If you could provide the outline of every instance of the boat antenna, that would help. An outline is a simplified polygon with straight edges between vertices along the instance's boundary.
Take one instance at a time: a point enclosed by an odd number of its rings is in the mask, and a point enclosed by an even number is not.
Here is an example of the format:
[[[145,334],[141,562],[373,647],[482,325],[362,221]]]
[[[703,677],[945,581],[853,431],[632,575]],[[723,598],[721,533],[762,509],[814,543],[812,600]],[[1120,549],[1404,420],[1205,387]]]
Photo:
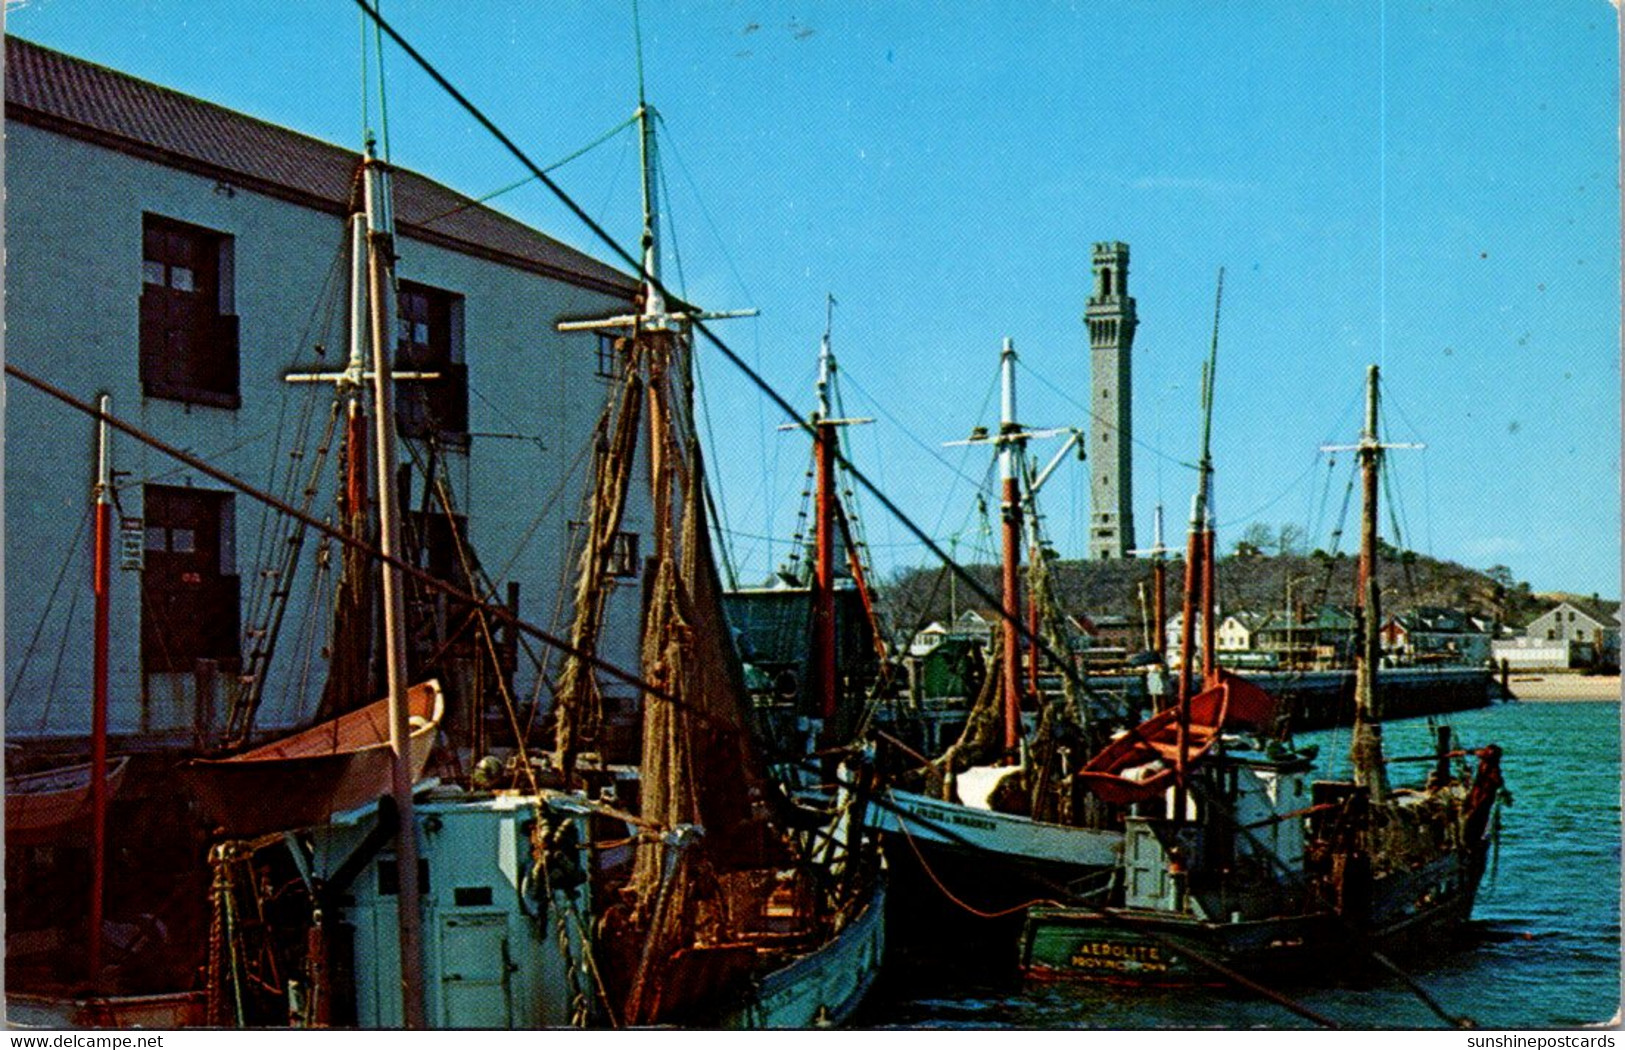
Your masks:
[[[659,273],[658,221],[658,199],[655,191],[658,163],[655,129],[657,114],[649,104],[646,95],[640,13],[637,0],[633,0],[633,21],[636,49],[636,62],[638,101],[636,116],[639,125],[643,224],[640,242],[644,275],[644,316],[651,321],[665,321],[666,309]]]
[[[1224,276],[1222,265],[1218,272],[1210,350],[1205,372],[1203,398],[1204,419],[1199,482],[1204,504],[1202,567],[1203,665],[1204,686],[1212,683],[1216,668],[1216,589],[1215,518],[1213,508],[1211,438],[1214,388],[1216,379],[1217,351]]]
[[[820,420],[828,420],[832,414],[829,392],[836,368],[831,341],[833,321],[833,309],[837,302],[832,293],[827,293],[826,310],[826,326],[821,339],[817,385],[818,412]]]

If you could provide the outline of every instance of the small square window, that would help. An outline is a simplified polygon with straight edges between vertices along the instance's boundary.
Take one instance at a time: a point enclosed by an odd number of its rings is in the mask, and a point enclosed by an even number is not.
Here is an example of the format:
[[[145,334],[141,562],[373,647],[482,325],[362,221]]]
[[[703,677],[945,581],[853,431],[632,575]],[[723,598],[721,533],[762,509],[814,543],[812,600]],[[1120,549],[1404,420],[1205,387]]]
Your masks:
[[[151,551],[167,551],[167,529],[161,526],[148,526],[145,530],[145,549]]]
[[[597,373],[600,377],[613,378],[617,376],[619,372],[618,366],[619,356],[617,352],[619,340],[615,336],[605,333],[599,333],[597,341]]]
[[[149,259],[143,261],[143,283],[161,286],[166,285],[166,272],[164,264],[160,261]]]
[[[196,550],[195,531],[188,528],[171,528],[169,550],[176,553],[191,553]]]

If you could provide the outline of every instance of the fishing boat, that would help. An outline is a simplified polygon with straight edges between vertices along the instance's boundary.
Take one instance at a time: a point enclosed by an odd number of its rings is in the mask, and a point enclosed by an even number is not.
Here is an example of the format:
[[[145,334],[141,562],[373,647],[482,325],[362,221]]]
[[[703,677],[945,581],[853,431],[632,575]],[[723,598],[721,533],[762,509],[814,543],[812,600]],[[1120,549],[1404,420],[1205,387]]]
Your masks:
[[[386,698],[332,720],[241,753],[222,758],[192,760],[183,774],[204,814],[224,836],[243,838],[320,824],[335,813],[350,810],[386,795],[391,790],[390,701]],[[444,714],[444,697],[439,683],[433,680],[410,687],[407,696],[410,724],[410,768],[413,782],[422,778]]]
[[[1181,762],[1196,763],[1230,731],[1264,729],[1274,718],[1278,707],[1269,695],[1245,679],[1222,670],[1217,672],[1215,684],[1190,698],[1187,712],[1176,706],[1158,712],[1133,731],[1125,733],[1094,756],[1075,775],[1075,779],[1104,802],[1115,805],[1128,805],[1163,796],[1177,778]]]
[[[1378,369],[1368,372],[1365,431],[1357,447],[1364,490],[1360,563],[1359,652],[1350,781],[1313,780],[1313,749],[1222,735],[1200,757],[1188,757],[1181,781],[1125,819],[1125,847],[1110,899],[1092,907],[1037,907],[1027,915],[1022,963],[1030,974],[1142,983],[1215,983],[1236,975],[1317,982],[1354,968],[1393,966],[1389,956],[1446,948],[1470,916],[1489,850],[1493,809],[1503,793],[1499,747],[1454,748],[1449,726],[1437,726],[1435,754],[1389,759],[1382,748],[1378,588],[1376,578],[1378,468],[1385,446],[1377,436]],[[1430,765],[1423,783],[1391,787],[1390,770],[1407,759]]]
[[[594,888],[605,1016],[622,1025],[680,1024],[808,1027],[849,1017],[878,973],[886,929],[880,917],[886,888],[877,853],[864,831],[862,796],[847,790],[816,800],[794,800],[769,771],[754,726],[741,661],[726,617],[707,513],[705,464],[693,423],[692,334],[695,327],[723,315],[670,307],[661,276],[654,119],[640,80],[638,118],[644,162],[640,309],[629,315],[560,323],[560,329],[614,334],[617,388],[606,414],[607,452],[599,457],[578,578],[576,616],[556,695],[557,735],[552,761],[566,789],[576,787],[582,743],[601,726],[596,655],[610,548],[622,520],[644,429],[655,551],[646,571],[641,658],[642,746],[638,764],[635,854],[622,870],[605,872]]]
[[[533,754],[519,733],[507,760],[481,759],[475,784],[403,785],[398,765],[391,795],[289,835],[221,846],[213,856],[215,916],[222,935],[208,982],[215,1024],[252,1024],[278,1013],[306,1025],[478,1027],[602,1026],[813,1027],[848,1019],[874,982],[883,952],[885,883],[877,852],[864,833],[862,796],[851,790],[795,801],[769,774],[752,727],[743,670],[726,621],[705,504],[705,468],[693,426],[690,331],[704,315],[669,305],[660,277],[654,196],[655,114],[639,89],[638,121],[644,159],[642,291],[631,314],[561,323],[562,330],[612,333],[616,366],[580,554],[574,614],[555,691],[554,748],[548,756]],[[649,480],[654,554],[647,569],[639,672],[620,670],[598,656],[613,549],[637,474]],[[641,747],[635,769],[605,770],[601,674],[638,688]],[[298,975],[298,994],[267,995],[264,958],[283,958],[278,972]],[[305,890],[274,901],[265,897],[262,864]],[[278,932],[244,926],[234,917],[273,911],[289,920]]]
[[[90,763],[82,763],[7,777],[5,781],[5,840],[13,846],[46,844],[57,839],[65,832],[90,818],[92,809],[93,767]],[[104,777],[109,797],[116,794],[129,761],[128,755],[107,762]]]
[[[814,789],[825,781],[833,756],[861,740],[891,682],[891,663],[855,513],[848,506],[850,491],[837,477],[843,428],[874,422],[845,414],[837,381],[839,370],[831,339],[835,298],[826,299],[826,324],[817,355],[816,408],[802,421],[780,425],[780,432],[806,432],[812,439],[811,489],[804,491],[798,522],[812,517],[810,535],[793,539],[790,556],[767,587],[729,587],[723,603],[742,655],[756,674],[751,692],[756,730],[768,748],[783,758],[774,771],[781,781]],[[803,760],[815,752],[824,756],[828,771]]]
[[[1089,737],[1070,668],[1063,663],[1060,696],[1039,697],[1040,619],[1052,653],[1063,637],[1047,594],[1044,547],[1037,533],[1035,492],[1080,436],[1075,432],[1045,470],[1036,473],[1027,462],[1025,447],[1029,439],[1068,431],[1029,431],[1018,422],[1015,381],[1017,353],[1007,338],[1001,352],[1001,422],[997,435],[977,434],[965,443],[994,445],[1000,465],[1003,536],[1002,626],[992,663],[958,740],[935,759],[905,748],[900,740],[881,738],[916,768],[892,775],[871,817],[885,842],[889,862],[911,889],[899,895],[898,924],[911,942],[926,946],[968,935],[965,931],[992,923],[984,932],[991,943],[1014,952],[1021,909],[1035,899],[1053,898],[1061,887],[1108,872],[1116,865],[1123,838],[1104,807],[1075,808],[1067,755],[1086,752],[1079,744]],[[1025,518],[1032,557],[1033,614],[1026,642],[1022,638],[1021,552]],[[1040,708],[1031,732],[1023,718],[1024,705]],[[1022,673],[1024,652],[1029,674]]]

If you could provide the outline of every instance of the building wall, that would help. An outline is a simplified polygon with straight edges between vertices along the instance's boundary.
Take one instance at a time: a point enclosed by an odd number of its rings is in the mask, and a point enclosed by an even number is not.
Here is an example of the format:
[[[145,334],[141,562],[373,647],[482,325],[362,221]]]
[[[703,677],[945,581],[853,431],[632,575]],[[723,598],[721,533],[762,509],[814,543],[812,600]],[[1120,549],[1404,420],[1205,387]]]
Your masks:
[[[342,219],[27,125],[7,121],[7,360],[86,399],[108,391],[115,414],[253,484],[268,488],[285,467],[296,418],[305,399],[330,400],[330,387],[290,387],[281,376],[313,365],[311,325],[344,239]],[[475,549],[494,578],[522,582],[522,615],[548,625],[565,575],[567,535],[593,460],[586,449],[604,397],[593,337],[555,333],[555,320],[615,309],[615,299],[510,267],[401,239],[399,275],[463,295],[470,432],[533,434],[541,442],[478,437],[450,473]],[[89,541],[84,521],[92,482],[92,422],[34,390],[9,382],[6,409],[6,729],[11,736],[82,732],[88,727],[90,686]],[[230,410],[141,397],[138,336],[144,211],[192,223],[233,236],[235,308],[241,322],[241,408]],[[115,570],[112,586],[112,728],[115,733],[191,727],[193,705],[187,681],[154,682],[143,726],[138,573]],[[296,639],[322,637],[325,611],[295,584],[260,724],[287,724],[312,711],[323,681],[320,653],[308,658]],[[113,442],[120,515],[139,517],[144,482],[217,489],[221,485],[124,436]],[[258,569],[277,553],[258,549],[268,512],[245,495],[235,497],[235,560],[246,600]],[[612,602],[609,657],[631,661],[638,602],[635,585]],[[644,501],[637,497],[626,528],[646,528]],[[517,690],[528,697],[534,676],[522,655]],[[327,358],[331,369],[344,355],[342,331]],[[336,295],[342,325],[345,270],[341,262]],[[313,505],[319,515],[332,506],[328,487]],[[50,592],[66,560],[66,576],[53,603]],[[305,570],[314,562],[315,536],[307,540]]]
[[[1216,633],[1216,648],[1225,651],[1245,651],[1252,647],[1253,635],[1250,629],[1233,618],[1228,618],[1218,626]]]
[[[1496,663],[1505,662],[1510,670],[1565,669],[1585,665],[1591,660],[1591,652],[1579,644],[1569,641],[1550,642],[1543,639],[1521,638],[1495,641],[1492,645],[1492,658]]]
[[[1526,636],[1532,639],[1554,641],[1574,640],[1595,643],[1601,640],[1606,631],[1606,625],[1599,623],[1583,611],[1579,611],[1567,603],[1563,603],[1530,623],[1525,630]]]

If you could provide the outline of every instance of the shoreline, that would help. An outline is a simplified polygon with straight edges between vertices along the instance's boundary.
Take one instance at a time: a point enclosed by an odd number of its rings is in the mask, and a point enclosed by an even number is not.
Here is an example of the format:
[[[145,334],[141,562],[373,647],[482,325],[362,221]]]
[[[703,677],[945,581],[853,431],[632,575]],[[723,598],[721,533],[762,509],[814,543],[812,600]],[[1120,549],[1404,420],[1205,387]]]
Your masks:
[[[1621,679],[1619,675],[1586,675],[1555,672],[1554,673],[1512,674],[1508,682],[1508,689],[1514,701],[1570,701],[1621,702]]]

